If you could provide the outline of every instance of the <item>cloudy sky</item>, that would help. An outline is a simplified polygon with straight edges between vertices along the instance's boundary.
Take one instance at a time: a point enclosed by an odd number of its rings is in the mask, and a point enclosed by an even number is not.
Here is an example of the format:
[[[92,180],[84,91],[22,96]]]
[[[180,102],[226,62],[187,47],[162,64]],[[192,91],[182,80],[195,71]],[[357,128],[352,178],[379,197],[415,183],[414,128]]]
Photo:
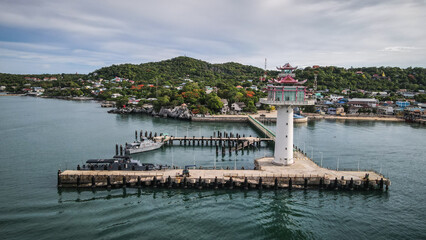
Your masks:
[[[163,60],[183,55],[215,63],[234,61],[264,68],[264,58],[267,58],[267,68],[272,69],[287,62],[301,66],[317,65],[356,66],[395,66],[404,67],[415,66],[426,67],[426,0],[414,0],[387,1],[381,0],[250,0],[128,0],[56,0],[0,0],[0,72],[15,73],[89,73],[103,66],[124,63],[140,63]]]

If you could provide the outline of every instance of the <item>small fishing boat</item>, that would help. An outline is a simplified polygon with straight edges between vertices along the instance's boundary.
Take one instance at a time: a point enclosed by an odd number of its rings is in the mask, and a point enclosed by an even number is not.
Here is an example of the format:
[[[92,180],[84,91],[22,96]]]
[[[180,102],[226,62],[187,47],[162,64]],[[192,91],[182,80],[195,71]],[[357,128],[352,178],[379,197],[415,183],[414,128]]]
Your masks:
[[[132,143],[127,143],[125,147],[125,153],[128,155],[139,153],[143,152],[150,151],[158,149],[163,146],[164,142],[156,142],[147,138],[142,138],[141,141],[136,141]]]
[[[294,113],[293,118],[294,123],[303,123],[308,121],[308,117],[297,114],[295,114]]]

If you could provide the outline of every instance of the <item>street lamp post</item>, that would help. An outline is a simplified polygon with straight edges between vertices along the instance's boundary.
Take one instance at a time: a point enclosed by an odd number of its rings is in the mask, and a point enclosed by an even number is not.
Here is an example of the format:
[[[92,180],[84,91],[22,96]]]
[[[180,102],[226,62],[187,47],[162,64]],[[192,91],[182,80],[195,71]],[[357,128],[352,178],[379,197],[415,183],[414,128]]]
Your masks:
[[[340,158],[338,156],[337,163],[337,172],[339,169],[339,164]]]
[[[308,146],[311,148],[311,158],[313,161],[313,147],[312,146]]]

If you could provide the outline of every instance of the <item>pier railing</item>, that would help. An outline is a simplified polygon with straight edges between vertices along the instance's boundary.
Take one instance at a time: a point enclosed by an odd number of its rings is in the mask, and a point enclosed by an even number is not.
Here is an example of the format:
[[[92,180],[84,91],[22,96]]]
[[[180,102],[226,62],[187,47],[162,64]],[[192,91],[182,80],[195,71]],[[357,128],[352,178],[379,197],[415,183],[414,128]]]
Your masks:
[[[265,134],[270,138],[274,138],[275,140],[276,134],[267,128],[260,122],[251,116],[248,116],[249,122],[259,130]]]

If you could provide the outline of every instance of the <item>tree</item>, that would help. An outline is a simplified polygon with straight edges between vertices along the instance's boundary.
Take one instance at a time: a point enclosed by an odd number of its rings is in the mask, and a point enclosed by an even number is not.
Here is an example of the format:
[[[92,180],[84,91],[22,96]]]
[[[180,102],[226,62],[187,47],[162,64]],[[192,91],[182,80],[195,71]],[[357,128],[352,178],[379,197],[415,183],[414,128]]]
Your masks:
[[[206,99],[206,103],[208,107],[208,108],[216,112],[220,110],[223,106],[223,104],[220,97],[218,97],[215,93],[211,93],[207,95]]]
[[[168,106],[170,102],[170,97],[166,95],[167,96],[158,97],[158,102],[160,105],[161,106]]]
[[[304,111],[308,113],[314,113],[315,111],[315,106],[313,105],[309,105],[304,107]]]
[[[118,98],[117,97],[116,104],[117,108],[122,108],[128,104],[128,97],[122,96]]]
[[[415,95],[414,98],[417,102],[424,103],[426,103],[426,94],[417,94],[419,95]]]
[[[257,108],[256,108],[254,103],[251,99],[250,102],[249,100],[246,108],[245,107],[245,111],[246,111],[250,112],[255,113],[257,112]]]

